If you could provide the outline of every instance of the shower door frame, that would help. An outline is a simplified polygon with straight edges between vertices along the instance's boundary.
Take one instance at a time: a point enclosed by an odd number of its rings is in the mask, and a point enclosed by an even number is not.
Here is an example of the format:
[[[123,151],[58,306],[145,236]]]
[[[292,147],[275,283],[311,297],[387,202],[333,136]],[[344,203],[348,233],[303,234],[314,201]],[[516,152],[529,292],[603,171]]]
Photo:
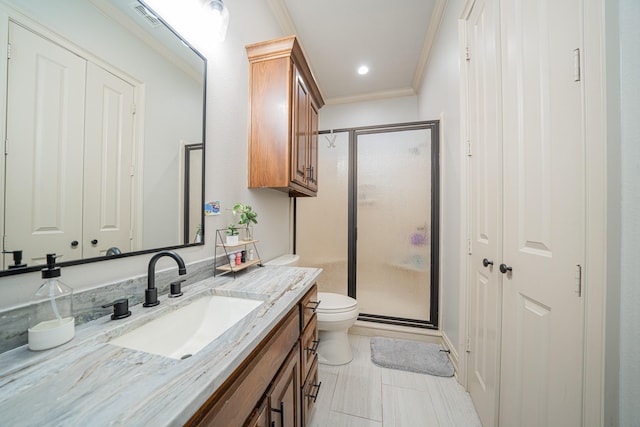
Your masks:
[[[439,252],[440,186],[440,124],[438,120],[411,122],[327,130],[320,131],[319,134],[326,134],[344,132],[348,132],[349,136],[348,145],[348,214],[347,285],[348,295],[353,298],[357,298],[356,280],[357,262],[357,137],[363,135],[418,130],[430,130],[431,140],[431,203],[430,296],[429,321],[363,313],[359,314],[358,320],[394,325],[415,327],[429,329],[437,329],[439,317],[439,279],[440,265]],[[295,223],[294,225],[294,253],[295,251]]]

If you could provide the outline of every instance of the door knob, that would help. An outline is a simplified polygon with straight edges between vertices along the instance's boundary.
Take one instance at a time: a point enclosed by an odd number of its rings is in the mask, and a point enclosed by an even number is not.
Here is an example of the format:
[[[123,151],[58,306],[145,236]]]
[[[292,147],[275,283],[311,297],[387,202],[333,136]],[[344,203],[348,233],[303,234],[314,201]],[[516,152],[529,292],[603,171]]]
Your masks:
[[[98,244],[98,240],[97,239],[93,239],[92,241],[91,239],[91,244],[94,245]]]
[[[493,266],[494,264],[494,262],[492,261],[490,261],[486,258],[484,258],[482,262],[482,263],[484,267]]]
[[[79,244],[80,243],[76,240],[75,240],[71,242],[71,246],[74,248],[78,246]]]
[[[505,274],[512,271],[512,267],[507,265],[503,263],[501,264],[500,264],[499,268],[501,272],[501,273]]]

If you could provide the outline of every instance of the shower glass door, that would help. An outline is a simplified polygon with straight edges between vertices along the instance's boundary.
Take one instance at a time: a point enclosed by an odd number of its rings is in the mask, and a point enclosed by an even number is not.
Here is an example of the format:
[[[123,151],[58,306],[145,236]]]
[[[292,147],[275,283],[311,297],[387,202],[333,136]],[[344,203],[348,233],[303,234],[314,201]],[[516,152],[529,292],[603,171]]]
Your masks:
[[[349,134],[345,132],[326,136],[321,136],[318,141],[318,167],[321,185],[317,197],[302,197],[296,199],[296,252],[300,257],[300,266],[322,268],[323,272],[317,280],[319,291],[337,293],[346,295],[348,287],[348,205],[349,161]]]
[[[414,326],[432,327],[437,321],[437,264],[437,220],[437,177],[431,165],[437,169],[437,144],[432,143],[432,128],[403,128],[355,131],[355,214],[356,240],[355,293],[363,320]]]

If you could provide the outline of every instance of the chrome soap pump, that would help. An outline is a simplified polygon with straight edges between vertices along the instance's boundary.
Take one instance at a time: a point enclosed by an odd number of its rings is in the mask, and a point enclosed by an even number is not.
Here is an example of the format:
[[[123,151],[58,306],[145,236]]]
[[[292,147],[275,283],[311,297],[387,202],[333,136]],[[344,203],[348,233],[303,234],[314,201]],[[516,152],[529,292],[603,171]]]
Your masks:
[[[58,279],[61,274],[60,268],[55,266],[56,254],[47,254],[47,268],[42,270],[42,276],[45,280],[34,295],[32,303],[32,313],[29,320],[28,339],[28,349],[33,350],[44,350],[56,347],[69,341],[75,336],[75,320],[72,316],[72,296],[73,290]]]

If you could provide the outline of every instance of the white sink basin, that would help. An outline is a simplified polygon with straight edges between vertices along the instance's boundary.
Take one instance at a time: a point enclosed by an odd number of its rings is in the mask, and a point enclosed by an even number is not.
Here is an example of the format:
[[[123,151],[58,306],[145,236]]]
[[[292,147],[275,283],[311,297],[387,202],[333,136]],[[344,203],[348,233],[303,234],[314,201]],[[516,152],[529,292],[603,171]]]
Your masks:
[[[263,301],[214,295],[200,298],[186,306],[170,312],[110,341],[110,344],[176,359],[184,359],[195,354],[263,303]]]

